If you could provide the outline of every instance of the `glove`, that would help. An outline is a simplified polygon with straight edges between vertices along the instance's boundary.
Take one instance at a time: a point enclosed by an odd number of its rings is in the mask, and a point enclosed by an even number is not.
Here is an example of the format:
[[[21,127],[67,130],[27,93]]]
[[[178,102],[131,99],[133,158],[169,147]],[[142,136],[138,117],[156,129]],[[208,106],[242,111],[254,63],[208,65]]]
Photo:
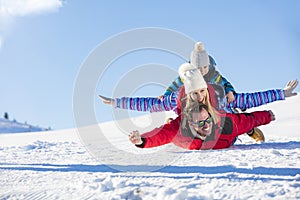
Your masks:
[[[271,116],[271,121],[274,121],[276,119],[274,113],[270,110],[268,110],[268,111]]]
[[[284,90],[284,95],[285,97],[289,97],[297,95],[297,94],[295,91],[293,94],[293,90],[296,88],[298,84],[298,80],[291,80],[293,81],[289,81],[285,87]]]

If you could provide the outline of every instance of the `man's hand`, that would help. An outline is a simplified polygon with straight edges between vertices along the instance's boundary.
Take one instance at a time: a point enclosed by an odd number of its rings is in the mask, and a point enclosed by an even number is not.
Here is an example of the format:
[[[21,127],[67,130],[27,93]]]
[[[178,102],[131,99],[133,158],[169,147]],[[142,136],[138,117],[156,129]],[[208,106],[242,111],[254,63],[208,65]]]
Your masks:
[[[129,138],[130,142],[136,145],[141,145],[143,142],[139,133],[139,131],[135,130],[137,131],[133,131],[129,134]]]

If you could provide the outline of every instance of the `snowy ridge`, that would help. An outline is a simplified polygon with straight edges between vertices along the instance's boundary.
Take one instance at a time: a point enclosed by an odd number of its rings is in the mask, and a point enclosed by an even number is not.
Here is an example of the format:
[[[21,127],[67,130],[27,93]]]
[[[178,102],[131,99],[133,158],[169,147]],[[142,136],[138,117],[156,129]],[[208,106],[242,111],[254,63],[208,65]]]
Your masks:
[[[88,145],[82,138],[79,131],[75,129],[30,133],[0,134],[0,199],[165,199],[186,199],[190,200],[203,199],[300,199],[300,193],[300,115],[297,111],[297,106],[300,102],[300,95],[283,101],[277,102],[258,108],[258,110],[271,109],[275,113],[277,121],[262,127],[266,137],[266,142],[262,144],[256,144],[247,136],[241,136],[236,144],[230,148],[221,150],[195,151],[187,151],[170,145],[147,152],[136,148],[128,142],[126,132],[118,127],[121,123],[128,124],[129,120],[124,120],[118,124],[110,122],[83,128],[85,131],[100,127],[107,139],[98,143],[99,152],[103,152],[103,158],[97,159],[89,153]],[[163,155],[174,160],[166,160],[163,166],[159,157],[154,157],[150,160],[143,161],[150,153],[166,148]],[[121,159],[127,159],[128,164],[122,164]],[[130,157],[129,152],[134,152],[136,156]],[[114,144],[122,153],[117,152]],[[147,117],[140,117],[146,122]],[[156,170],[148,171],[152,167]],[[121,172],[117,169],[126,169]],[[142,126],[148,126],[145,122]]]
[[[30,132],[47,131],[48,129],[43,128],[36,126],[31,125],[26,123],[21,123],[15,120],[11,121],[7,119],[1,118],[0,119],[0,133],[13,133]]]

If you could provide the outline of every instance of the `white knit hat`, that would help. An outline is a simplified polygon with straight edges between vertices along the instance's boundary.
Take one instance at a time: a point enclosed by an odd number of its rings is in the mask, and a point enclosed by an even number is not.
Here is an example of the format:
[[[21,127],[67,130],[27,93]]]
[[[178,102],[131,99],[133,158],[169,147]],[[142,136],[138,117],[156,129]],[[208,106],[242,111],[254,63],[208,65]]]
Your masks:
[[[205,50],[204,45],[202,42],[197,42],[194,46],[194,48],[192,52],[191,53],[190,57],[190,61],[192,65],[198,68],[209,65],[209,58],[208,54]]]
[[[204,79],[199,70],[192,65],[188,63],[183,63],[179,68],[178,72],[182,81],[183,81],[185,88],[185,90],[186,94],[187,94],[196,90],[204,88],[207,88],[207,85]]]

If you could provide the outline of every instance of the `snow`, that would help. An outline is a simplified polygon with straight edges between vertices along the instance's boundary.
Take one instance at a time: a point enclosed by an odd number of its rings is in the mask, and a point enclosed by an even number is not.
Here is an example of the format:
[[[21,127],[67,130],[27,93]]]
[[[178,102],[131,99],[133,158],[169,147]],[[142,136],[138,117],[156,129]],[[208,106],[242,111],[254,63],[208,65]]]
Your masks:
[[[7,119],[1,118],[0,119],[0,134],[3,133],[13,133],[26,132],[30,132],[45,131],[49,129],[42,128],[38,126],[34,126],[26,123],[22,123],[15,120],[11,121]]]
[[[286,100],[259,107],[255,110],[269,109],[273,111],[276,116],[276,121],[260,128],[265,132],[266,142],[262,144],[255,143],[247,136],[241,136],[235,145],[230,148],[221,150],[195,151],[189,151],[170,145],[147,150],[135,148],[127,139],[127,132],[132,126],[120,127],[120,124],[129,124],[129,119],[118,122],[109,122],[84,128],[54,131],[0,134],[0,199],[187,199],[191,200],[196,199],[300,199],[300,116],[298,106],[300,102],[300,94]],[[147,115],[130,120],[142,130],[150,129],[159,125],[150,120],[151,116]],[[93,135],[89,140],[88,134],[100,128],[104,136]]]

